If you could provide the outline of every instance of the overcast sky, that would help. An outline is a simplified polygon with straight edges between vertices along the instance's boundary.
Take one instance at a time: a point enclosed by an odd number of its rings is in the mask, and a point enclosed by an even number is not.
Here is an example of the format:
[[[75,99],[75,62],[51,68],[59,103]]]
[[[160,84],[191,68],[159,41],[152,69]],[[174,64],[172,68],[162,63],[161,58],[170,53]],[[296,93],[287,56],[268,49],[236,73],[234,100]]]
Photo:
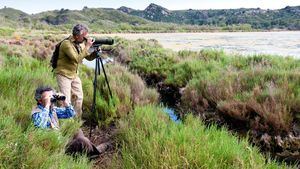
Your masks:
[[[264,9],[278,9],[283,8],[287,6],[300,6],[300,0],[0,0],[0,8],[6,7],[10,7],[21,10],[29,14],[36,13],[44,11],[64,8],[65,9],[81,9],[85,6],[89,7],[102,8],[106,7],[113,8],[118,8],[121,6],[126,6],[135,9],[145,9],[150,3],[154,3],[162,6],[166,8],[171,10],[186,9],[217,9],[244,8],[256,8],[258,7]]]

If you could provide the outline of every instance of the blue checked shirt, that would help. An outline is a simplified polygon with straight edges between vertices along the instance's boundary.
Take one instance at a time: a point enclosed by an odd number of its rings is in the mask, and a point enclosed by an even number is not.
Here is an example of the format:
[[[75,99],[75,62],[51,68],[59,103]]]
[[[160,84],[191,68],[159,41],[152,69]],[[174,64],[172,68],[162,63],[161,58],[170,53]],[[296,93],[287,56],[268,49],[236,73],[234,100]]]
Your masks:
[[[42,128],[51,128],[58,129],[59,127],[58,119],[63,119],[70,118],[75,116],[75,112],[72,105],[69,106],[61,108],[59,107],[55,107],[50,110],[45,108],[43,105],[39,104],[38,104],[36,108],[32,111],[32,120],[35,127]]]

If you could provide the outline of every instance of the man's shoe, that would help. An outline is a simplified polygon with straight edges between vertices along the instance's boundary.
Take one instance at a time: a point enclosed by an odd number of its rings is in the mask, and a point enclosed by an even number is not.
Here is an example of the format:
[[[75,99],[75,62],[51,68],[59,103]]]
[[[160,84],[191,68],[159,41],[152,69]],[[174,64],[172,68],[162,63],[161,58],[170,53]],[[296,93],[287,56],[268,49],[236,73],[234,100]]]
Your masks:
[[[109,147],[109,143],[108,142],[104,142],[106,143],[103,143],[99,145],[96,147],[97,149],[100,153],[100,154],[106,151]]]

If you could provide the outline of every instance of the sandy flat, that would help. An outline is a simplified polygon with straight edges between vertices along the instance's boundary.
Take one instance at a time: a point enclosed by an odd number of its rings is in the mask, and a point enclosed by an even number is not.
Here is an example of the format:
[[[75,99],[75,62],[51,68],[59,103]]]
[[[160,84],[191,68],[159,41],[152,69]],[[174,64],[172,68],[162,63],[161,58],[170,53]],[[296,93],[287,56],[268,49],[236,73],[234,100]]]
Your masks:
[[[131,40],[135,40],[140,38],[147,39],[155,39],[159,41],[164,47],[177,51],[186,49],[196,51],[206,48],[221,49],[227,52],[235,53],[248,54],[272,54],[286,56],[300,57],[300,31],[287,31],[283,32],[228,32],[206,33],[154,33],[132,34],[95,34],[91,36],[113,37],[117,36]]]

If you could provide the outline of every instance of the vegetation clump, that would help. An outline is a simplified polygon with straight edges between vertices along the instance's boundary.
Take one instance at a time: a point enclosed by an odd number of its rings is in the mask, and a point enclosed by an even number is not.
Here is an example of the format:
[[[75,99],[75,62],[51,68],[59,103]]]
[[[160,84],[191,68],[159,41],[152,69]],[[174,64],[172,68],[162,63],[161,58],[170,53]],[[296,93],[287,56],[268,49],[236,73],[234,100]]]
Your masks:
[[[220,124],[225,124],[231,129],[249,132],[252,140],[260,146],[268,145],[266,149],[278,155],[283,153],[293,156],[294,150],[288,153],[286,153],[292,146],[286,146],[289,142],[293,142],[293,149],[299,149],[298,139],[300,135],[299,130],[299,112],[300,96],[298,90],[300,77],[298,71],[300,61],[291,57],[284,58],[278,56],[260,55],[246,56],[227,54],[222,51],[208,50],[203,50],[198,52],[188,51],[171,52],[163,49],[158,45],[152,45],[152,41],[142,41],[138,40],[131,43],[121,41],[120,46],[117,46],[115,50],[128,48],[129,52],[122,52],[131,57],[127,63],[131,70],[136,71],[144,77],[152,76],[153,72],[156,72],[156,85],[159,89],[162,86],[169,89],[175,87],[179,90],[170,90],[180,93],[172,95],[180,98],[171,98],[171,102],[181,99],[177,106],[182,109],[181,116],[185,116],[186,112],[190,111],[197,115],[200,115],[205,121],[209,122],[213,121]],[[142,49],[156,48],[144,53]],[[147,64],[149,60],[151,60],[151,66]]]
[[[207,127],[197,119],[190,114],[185,118],[183,123],[177,124],[170,120],[161,108],[149,105],[144,107],[138,107],[126,118],[120,121],[119,125],[121,130],[118,136],[122,147],[121,153],[122,157],[119,165],[125,168],[212,168],[289,168],[284,165],[279,165],[271,161],[265,159],[262,155],[258,153],[258,149],[250,146],[248,142],[244,140],[239,140],[235,137],[231,135],[223,128],[220,129],[213,125]]]

